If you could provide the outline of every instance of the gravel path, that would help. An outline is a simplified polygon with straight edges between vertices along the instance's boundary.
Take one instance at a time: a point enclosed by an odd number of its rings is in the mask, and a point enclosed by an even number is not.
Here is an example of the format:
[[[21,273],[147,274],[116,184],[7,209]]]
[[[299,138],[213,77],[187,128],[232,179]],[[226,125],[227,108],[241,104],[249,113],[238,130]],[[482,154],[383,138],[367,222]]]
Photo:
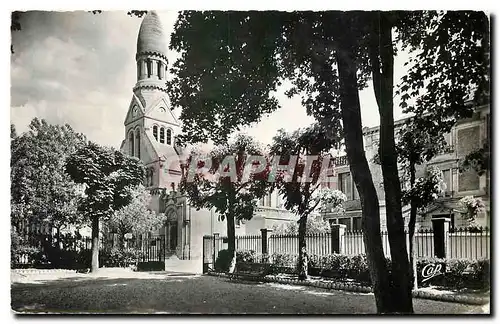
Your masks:
[[[97,313],[166,313],[170,314],[187,313],[220,314],[228,313],[237,314],[367,314],[376,312],[373,295],[369,294],[334,291],[317,288],[268,283],[230,282],[226,279],[206,276],[159,272],[139,274],[128,278],[118,278],[103,274],[92,275],[76,274],[59,278],[32,280],[28,282],[13,282],[11,292],[11,304],[13,309],[18,312]],[[484,313],[485,307],[418,299],[414,299],[414,306],[416,314],[443,314]]]

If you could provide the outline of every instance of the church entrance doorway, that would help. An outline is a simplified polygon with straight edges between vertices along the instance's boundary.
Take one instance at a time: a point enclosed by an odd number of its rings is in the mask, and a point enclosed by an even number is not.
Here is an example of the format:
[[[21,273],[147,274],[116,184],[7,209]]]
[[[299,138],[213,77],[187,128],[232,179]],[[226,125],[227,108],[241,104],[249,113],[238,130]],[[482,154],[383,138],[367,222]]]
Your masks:
[[[178,244],[178,229],[177,222],[171,222],[169,228],[169,242],[170,250],[173,252],[175,252]]]

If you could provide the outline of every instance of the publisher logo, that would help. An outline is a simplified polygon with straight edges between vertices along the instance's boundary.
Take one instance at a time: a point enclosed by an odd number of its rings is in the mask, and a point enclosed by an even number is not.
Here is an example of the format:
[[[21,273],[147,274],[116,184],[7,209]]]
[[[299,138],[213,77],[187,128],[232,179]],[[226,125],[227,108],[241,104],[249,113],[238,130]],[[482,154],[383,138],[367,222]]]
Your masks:
[[[424,282],[431,279],[432,278],[437,276],[443,274],[443,272],[441,272],[442,268],[442,264],[436,264],[430,263],[432,264],[427,264],[422,270],[421,274],[423,279],[422,282]]]

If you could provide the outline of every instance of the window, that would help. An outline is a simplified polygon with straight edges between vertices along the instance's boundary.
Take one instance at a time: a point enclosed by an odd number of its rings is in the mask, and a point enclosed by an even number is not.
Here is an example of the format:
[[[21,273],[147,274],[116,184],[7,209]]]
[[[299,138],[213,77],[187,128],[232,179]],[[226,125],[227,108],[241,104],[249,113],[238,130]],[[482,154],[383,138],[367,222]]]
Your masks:
[[[138,108],[139,107],[135,106],[134,105],[132,113],[133,117],[136,117],[138,114]]]
[[[356,231],[361,231],[362,229],[362,218],[360,217],[353,217],[353,230]]]
[[[446,189],[445,190],[446,192],[450,192],[453,190],[452,187],[451,174],[451,170],[449,169],[445,170],[442,170],[443,180],[446,185]]]
[[[340,173],[339,176],[339,185],[341,192],[342,192],[346,195],[347,199],[348,200],[352,200],[352,184],[350,175],[349,171],[345,173]]]
[[[158,78],[161,80],[163,78],[163,74],[162,63],[159,61],[157,61],[157,68]]]
[[[134,156],[134,135],[132,131],[130,131],[129,136],[129,154],[132,156]]]
[[[168,145],[171,145],[171,141],[172,133],[171,129],[167,129],[166,134],[166,141]]]
[[[349,231],[351,230],[351,218],[339,218],[338,220],[338,224],[346,225],[346,230]]]
[[[160,107],[159,110],[161,113],[165,113],[166,111],[167,110],[163,107]]]
[[[155,125],[153,127],[153,137],[154,137],[157,142],[158,140],[158,127],[159,126]]]
[[[160,143],[164,144],[165,142],[165,130],[162,126],[160,129]]]
[[[152,73],[152,69],[153,67],[152,62],[153,61],[149,60],[147,62],[147,70],[148,78],[151,77]]]
[[[141,141],[140,140],[140,130],[138,129],[136,129],[136,155],[140,160],[141,155],[140,148]]]
[[[270,207],[272,206],[272,194],[273,193],[269,192],[267,198],[267,206]]]
[[[260,200],[260,206],[265,206],[265,197],[262,197]]]

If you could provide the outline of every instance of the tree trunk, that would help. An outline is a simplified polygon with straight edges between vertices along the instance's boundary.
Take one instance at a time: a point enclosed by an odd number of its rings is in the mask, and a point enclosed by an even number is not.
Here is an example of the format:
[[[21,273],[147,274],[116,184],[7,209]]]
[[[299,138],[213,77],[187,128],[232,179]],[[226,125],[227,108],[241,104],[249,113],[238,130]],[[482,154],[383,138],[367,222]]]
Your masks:
[[[410,207],[410,217],[408,226],[409,240],[409,249],[410,263],[412,270],[411,276],[414,290],[418,289],[418,283],[416,259],[415,244],[416,244],[415,237],[415,229],[417,213],[417,208],[415,200],[411,198]],[[414,188],[416,177],[415,163],[411,160],[409,164],[410,180],[410,188]]]
[[[413,313],[410,273],[410,267],[406,245],[406,236],[404,230],[404,221],[402,215],[401,196],[401,188],[398,169],[394,133],[393,98],[393,64],[394,57],[392,39],[392,24],[390,20],[391,13],[375,13],[374,26],[370,48],[370,55],[372,67],[374,89],[378,105],[380,117],[380,160],[382,169],[386,208],[386,219],[392,264],[391,270],[392,290],[394,312],[401,313]]]
[[[359,193],[362,211],[362,222],[364,243],[378,312],[383,313],[391,312],[393,303],[390,292],[390,285],[387,266],[383,250],[380,229],[380,215],[378,198],[364,150],[358,86],[356,73],[357,69],[355,58],[356,52],[352,38],[346,36],[341,43],[337,52],[337,56],[340,90],[341,109],[347,157],[356,187]]]
[[[57,249],[60,250],[62,249],[61,238],[60,231],[60,227],[61,227],[60,225],[56,227],[56,231],[57,245]]]
[[[229,212],[226,218],[227,224],[228,251],[231,257],[231,260],[228,271],[229,273],[233,273],[235,269],[236,262],[236,258],[235,235],[235,218],[234,213],[230,212]]]
[[[298,276],[299,280],[306,280],[308,277],[308,258],[306,246],[306,234],[307,216],[301,216],[298,222],[299,223],[298,232],[298,242],[299,256],[297,265],[298,267]]]
[[[92,234],[92,251],[91,268],[91,272],[97,272],[99,268],[99,219],[98,217],[94,217],[93,216],[91,225],[92,229],[91,236]]]
[[[121,232],[119,232],[118,235],[118,246],[121,251],[124,251],[125,249],[125,239],[124,237],[125,233]]]
[[[417,256],[415,250],[415,242],[416,244],[415,235],[415,228],[416,210],[412,202],[411,206],[409,226],[408,231],[409,229],[409,250],[411,270],[411,277],[413,285],[414,290],[418,289],[417,265],[416,262]],[[415,218],[412,219],[413,214]]]

